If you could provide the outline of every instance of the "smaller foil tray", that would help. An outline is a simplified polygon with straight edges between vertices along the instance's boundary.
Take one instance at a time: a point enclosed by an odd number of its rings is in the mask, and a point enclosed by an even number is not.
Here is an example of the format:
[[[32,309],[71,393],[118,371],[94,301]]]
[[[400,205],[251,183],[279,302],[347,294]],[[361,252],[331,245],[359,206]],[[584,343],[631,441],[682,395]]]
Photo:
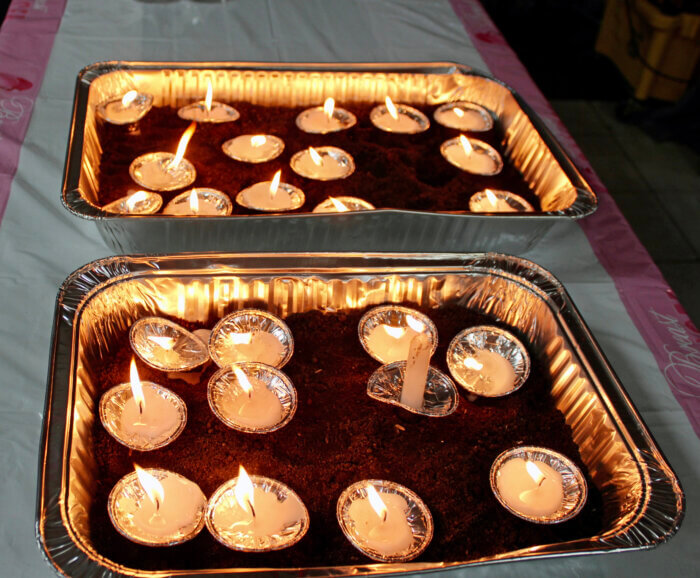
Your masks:
[[[421,562],[302,568],[202,568],[198,570],[170,569],[168,575],[186,576],[255,574],[278,578],[419,572],[506,561],[648,549],[668,540],[679,528],[684,512],[684,494],[676,476],[647,429],[561,284],[548,272],[525,259],[495,254],[216,254],[211,253],[182,256],[113,257],[90,263],[67,278],[58,293],[50,361],[39,470],[36,535],[44,556],[59,573],[72,576],[163,576],[161,571],[153,572],[120,566],[96,551],[90,540],[90,511],[96,472],[91,436],[99,395],[96,383],[100,363],[109,353],[117,335],[137,319],[153,315],[170,315],[200,324],[212,323],[252,297],[267,304],[268,310],[281,317],[312,310],[354,310],[384,303],[414,303],[418,306],[437,307],[446,301],[491,316],[519,330],[548,370],[553,385],[550,393],[571,429],[582,458],[603,500],[603,528],[600,535],[502,553],[496,556],[460,562]]]
[[[115,62],[96,63],[83,69],[78,76],[62,193],[63,204],[72,214],[94,221],[106,243],[118,253],[170,253],[186,251],[219,251],[225,246],[241,251],[408,251],[436,252],[469,250],[476,251],[495,250],[519,254],[535,245],[555,223],[585,217],[597,210],[597,196],[542,121],[515,91],[493,77],[457,63],[349,63],[345,64],[291,63]],[[467,212],[440,212],[382,209],[341,214],[308,213],[264,215],[233,215],[213,218],[158,215],[122,215],[105,212],[97,203],[101,153],[95,109],[103,101],[134,89],[154,95],[154,105],[181,107],[200,98],[210,79],[218,100],[250,102],[254,104],[298,107],[321,105],[327,96],[347,105],[356,102],[383,102],[387,94],[399,102],[414,106],[435,105],[457,100],[473,101],[496,113],[503,134],[503,156],[517,169],[538,199],[544,212],[529,214],[484,215]]]

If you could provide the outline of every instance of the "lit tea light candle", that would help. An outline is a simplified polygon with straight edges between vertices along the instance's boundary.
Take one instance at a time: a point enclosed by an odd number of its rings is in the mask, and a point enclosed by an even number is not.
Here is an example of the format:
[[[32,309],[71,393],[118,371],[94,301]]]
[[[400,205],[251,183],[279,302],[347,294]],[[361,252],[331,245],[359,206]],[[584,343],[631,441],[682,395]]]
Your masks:
[[[502,159],[497,151],[485,142],[475,139],[471,139],[461,134],[460,136],[444,142],[440,147],[440,151],[444,158],[453,165],[466,172],[482,175],[489,176],[497,174],[501,172],[503,165]]]
[[[336,107],[334,99],[329,97],[324,103],[324,105],[308,109],[300,113],[296,119],[296,124],[298,128],[305,132],[315,134],[324,134],[341,131],[350,128],[356,124],[356,117],[348,111],[342,108]]]
[[[462,331],[449,343],[447,355],[447,365],[455,380],[471,393],[487,397],[499,397],[512,393],[521,387],[529,376],[530,366],[529,354],[521,342],[509,332],[493,326],[476,326]]]
[[[437,347],[437,330],[433,322],[424,314],[416,310],[406,307],[391,305],[384,305],[372,309],[363,315],[359,323],[358,328],[361,343],[366,352],[381,363],[389,363],[407,359],[411,342],[416,335],[424,333],[428,336],[431,344],[431,356]]]
[[[160,448],[174,441],[184,429],[187,418],[187,412],[185,404],[181,398],[171,391],[151,382],[141,382],[134,360],[132,358],[130,373],[130,383],[116,386],[107,391],[101,398],[99,406],[100,418],[104,427],[117,441],[130,448],[140,451],[148,451]]]
[[[148,546],[171,546],[185,542],[195,537],[204,528],[207,499],[197,484],[176,473],[161,469],[143,469],[135,465],[136,471],[129,474],[119,480],[110,493],[108,500],[108,511],[110,519],[117,530],[131,541]]]
[[[351,175],[355,170],[354,159],[345,151],[337,147],[325,146],[323,147],[310,147],[294,154],[290,161],[290,165],[294,172],[303,177],[311,179],[324,181],[342,179]]]
[[[138,121],[146,115],[152,107],[153,101],[153,97],[151,94],[141,93],[135,90],[130,90],[121,97],[109,99],[99,104],[96,110],[98,115],[106,121],[113,124],[120,125],[130,124]]]
[[[244,468],[240,465],[238,477],[228,481],[218,488],[209,500],[206,516],[206,526],[215,538],[226,547],[239,551],[254,552],[272,551],[290,547],[298,542],[307,532],[309,525],[309,514],[299,496],[287,486],[275,480],[259,476],[249,476]]]
[[[509,450],[501,454],[492,465],[490,477],[492,490],[501,504],[512,513],[521,518],[538,523],[557,523],[571,518],[579,512],[586,500],[587,488],[585,480],[579,468],[565,456],[544,448],[532,447],[521,447]]]
[[[184,156],[188,144],[196,128],[196,123],[192,123],[184,133],[179,142],[176,153],[162,152],[148,153],[138,157],[131,163],[129,170],[131,178],[140,185],[151,190],[162,191],[170,191],[185,187],[193,183],[196,177],[196,171],[194,167]]]
[[[401,562],[414,559],[422,553],[431,541],[433,533],[433,521],[430,512],[422,500],[413,492],[407,488],[389,481],[379,480],[363,480],[352,485],[341,494],[337,506],[337,516],[341,529],[352,545],[371,559],[383,562]]]
[[[499,213],[508,212],[534,212],[534,207],[519,195],[507,191],[499,190],[486,189],[472,195],[469,201],[469,210],[473,212]]]
[[[162,198],[159,194],[147,191],[139,190],[129,195],[116,200],[102,207],[104,211],[112,213],[123,214],[139,214],[144,215],[156,213],[161,207],[163,202]]]
[[[289,211],[299,209],[304,203],[306,199],[302,190],[290,184],[280,182],[281,176],[281,170],[278,170],[271,181],[267,181],[258,183],[241,191],[236,198],[236,202],[240,205],[249,209],[267,212]]]
[[[294,342],[290,329],[281,319],[265,311],[254,309],[243,309],[232,313],[221,319],[213,328],[209,343],[209,348],[212,359],[219,367],[226,368],[236,363],[249,361],[264,363],[272,367],[281,368],[287,363],[293,354]]]
[[[484,132],[493,129],[493,118],[490,112],[483,107],[475,103],[463,101],[450,102],[443,105],[436,109],[433,116],[436,122],[446,127],[471,132]]]
[[[259,134],[255,135],[241,135],[225,142],[222,146],[223,153],[237,161],[252,163],[264,163],[277,157],[284,151],[284,143],[282,139],[273,135],[268,135]]]
[[[422,409],[424,402],[424,397],[428,376],[430,360],[432,353],[432,344],[427,334],[419,333],[412,338],[410,343],[400,400],[401,404],[418,410]]]
[[[134,352],[149,366],[162,371],[173,372],[190,371],[206,363],[209,359],[207,342],[202,340],[199,335],[190,332],[176,323],[167,319],[159,317],[146,317],[135,322],[131,327],[129,333],[130,344]]]
[[[296,410],[296,391],[289,377],[279,370],[261,363],[245,362],[220,369],[210,379],[208,387],[208,398],[211,409],[218,418],[231,428],[249,433],[268,433],[284,427],[292,418]]]
[[[220,102],[213,101],[213,87],[210,79],[207,79],[207,92],[204,100],[186,105],[182,107],[178,110],[178,116],[183,119],[196,122],[209,123],[220,123],[229,122],[237,120],[240,116],[237,110],[230,106]]]
[[[317,205],[312,212],[317,213],[337,213],[353,211],[359,211],[374,210],[375,208],[372,204],[360,198],[347,196],[339,196],[337,197],[329,197]]]
[[[426,131],[430,127],[430,123],[427,117],[420,111],[414,108],[404,104],[394,104],[391,98],[388,95],[385,99],[385,104],[376,106],[370,113],[370,120],[376,127],[386,132],[406,134],[414,134]]]
[[[226,194],[216,189],[199,187],[182,193],[173,198],[166,206],[163,210],[163,214],[173,215],[194,216],[225,216],[231,214],[233,206],[231,201]]]

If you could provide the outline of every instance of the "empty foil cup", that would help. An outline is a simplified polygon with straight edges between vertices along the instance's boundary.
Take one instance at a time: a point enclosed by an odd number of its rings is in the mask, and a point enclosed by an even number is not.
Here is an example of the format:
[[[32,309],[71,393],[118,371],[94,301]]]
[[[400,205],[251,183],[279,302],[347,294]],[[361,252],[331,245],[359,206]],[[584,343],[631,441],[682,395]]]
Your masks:
[[[129,336],[131,347],[141,360],[149,366],[162,371],[173,372],[190,371],[206,363],[210,359],[207,344],[198,336],[188,331],[176,323],[164,318],[156,317],[147,317],[136,321],[130,328]]]

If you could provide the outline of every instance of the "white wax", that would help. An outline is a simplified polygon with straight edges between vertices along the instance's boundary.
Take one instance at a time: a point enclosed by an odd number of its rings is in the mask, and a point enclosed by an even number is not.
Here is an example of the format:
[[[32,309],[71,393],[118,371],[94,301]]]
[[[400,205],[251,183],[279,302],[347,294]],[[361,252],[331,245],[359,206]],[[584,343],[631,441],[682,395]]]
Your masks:
[[[257,183],[246,189],[241,193],[246,206],[264,210],[293,210],[296,206],[293,192],[286,188],[285,184],[281,183],[273,199],[270,194],[270,185],[271,181],[266,181]]]
[[[413,539],[412,531],[406,517],[408,506],[407,502],[402,496],[392,493],[379,493],[387,509],[387,517],[385,522],[375,511],[368,498],[360,498],[351,503],[348,509],[348,516],[353,520],[356,538],[365,546],[372,549],[385,556],[406,552],[411,546]]]
[[[445,149],[444,154],[449,161],[465,171],[470,173],[486,175],[494,173],[498,167],[498,163],[490,156],[486,150],[479,148],[475,148],[468,154],[461,145],[458,143]]]
[[[474,391],[492,395],[501,395],[513,389],[516,384],[517,376],[513,367],[508,360],[496,352],[485,350],[481,350],[469,356],[484,367],[480,369],[472,369],[462,363],[457,368],[459,372],[471,386]]]
[[[526,469],[526,460],[521,458],[514,458],[504,463],[499,470],[496,477],[497,488],[503,499],[512,509],[526,516],[536,517],[549,516],[555,513],[561,508],[563,501],[563,483],[561,474],[543,462],[534,462],[545,478],[539,486]]]
[[[220,122],[237,120],[238,116],[231,114],[231,109],[228,105],[215,101],[211,102],[211,110],[207,110],[204,102],[196,103],[182,108],[187,110],[187,114],[185,118],[198,122]]]
[[[140,530],[139,534],[152,535],[162,537],[171,536],[175,539],[181,530],[186,531],[193,526],[205,505],[205,498],[198,486],[193,482],[174,476],[168,476],[158,480],[163,487],[163,499],[159,501],[159,506],[157,510],[154,502],[147,497],[141,499],[140,504],[129,494],[117,499],[116,508],[124,514],[130,514],[131,522]]]
[[[343,123],[338,117],[336,112],[329,118],[325,112],[323,107],[316,107],[307,110],[301,113],[300,122],[302,130],[313,132],[333,132],[343,129]]]
[[[254,486],[253,497],[255,517],[247,510],[239,505],[231,490],[229,499],[220,501],[221,505],[214,510],[213,519],[214,525],[227,531],[244,533],[256,537],[263,537],[278,534],[288,527],[293,525],[304,517],[304,511],[302,506],[296,499],[290,498],[280,503],[276,494]]]
[[[144,382],[142,384],[144,397],[143,412],[139,412],[139,407],[134,398],[130,397],[125,403],[121,414],[119,427],[127,439],[137,439],[145,442],[154,440],[175,431],[178,427],[181,419],[176,405],[159,395],[154,387]]]
[[[275,367],[285,355],[285,350],[283,344],[271,333],[264,331],[252,331],[250,343],[234,343],[230,337],[227,343],[228,347],[220,355],[222,362],[228,365],[238,362],[243,362],[248,361],[264,363]]]
[[[225,211],[220,210],[220,201],[212,196],[205,196],[197,194],[197,212],[192,212],[189,200],[185,200],[175,203],[171,202],[162,210],[163,214],[174,215],[188,215],[215,216],[225,214]]]
[[[299,158],[295,170],[298,168],[298,172],[309,178],[328,180],[344,178],[348,173],[348,167],[343,164],[337,159],[321,151],[319,153],[321,160],[321,164],[317,165],[313,160],[307,148]]]
[[[458,106],[453,108],[442,110],[435,113],[435,118],[439,123],[448,127],[464,131],[482,131],[486,130],[488,126],[481,112],[470,108],[461,108]],[[459,109],[464,113],[461,117],[455,112],[455,108]]]
[[[262,135],[241,135],[225,143],[225,150],[228,155],[244,162],[258,163],[273,159],[281,153],[284,147],[277,138],[270,135],[265,135],[265,140],[262,144],[254,145],[254,138]]]
[[[187,164],[170,167],[170,163],[175,156],[170,153],[158,153],[161,158],[151,158],[143,160],[137,170],[139,183],[148,188],[158,190],[168,190],[182,186],[186,186],[191,181],[187,180],[182,182],[182,172],[187,172]],[[191,180],[195,180],[193,175]]]
[[[496,197],[494,204],[485,195],[484,197],[474,201],[470,201],[469,207],[471,211],[476,212],[519,212],[518,209],[512,206],[504,199]]]
[[[401,328],[405,330],[396,338],[388,332],[386,325],[381,324],[374,327],[370,332],[367,337],[366,343],[369,350],[386,363],[402,360],[407,360],[411,341],[419,333],[407,325]]]
[[[249,395],[238,385],[232,387],[222,401],[220,407],[221,413],[238,424],[255,428],[267,428],[275,425],[282,421],[283,409],[279,398],[260,381],[251,376],[247,376],[253,388]]]
[[[401,393],[400,402],[405,405],[417,409],[422,409],[429,368],[431,353],[431,344],[429,338],[426,334],[417,334],[411,339],[409,350]]]

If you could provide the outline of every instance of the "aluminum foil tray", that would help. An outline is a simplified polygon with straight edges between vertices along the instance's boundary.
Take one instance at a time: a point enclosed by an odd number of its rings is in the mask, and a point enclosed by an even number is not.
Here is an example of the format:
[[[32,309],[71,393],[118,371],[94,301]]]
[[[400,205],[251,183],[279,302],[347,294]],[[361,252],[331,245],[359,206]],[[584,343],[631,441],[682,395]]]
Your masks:
[[[567,155],[535,113],[512,89],[490,76],[455,63],[359,64],[216,63],[159,63],[107,62],[90,65],[78,75],[63,187],[63,203],[73,214],[95,221],[106,242],[118,253],[170,253],[184,251],[307,251],[320,249],[334,251],[474,251],[497,250],[519,254],[533,246],[556,222],[582,218],[596,210],[597,198]],[[530,214],[482,215],[470,213],[443,213],[388,209],[348,214],[240,215],[212,218],[114,215],[96,205],[102,148],[97,135],[95,108],[102,101],[134,89],[154,94],[154,105],[179,107],[202,97],[208,78],[212,81],[215,99],[266,105],[308,106],[321,104],[328,95],[343,103],[361,102],[382,102],[387,94],[397,101],[417,105],[433,105],[460,99],[478,102],[497,114],[503,132],[505,157],[514,165],[539,199],[544,213]]]
[[[679,481],[652,438],[563,287],[550,273],[523,259],[495,254],[207,254],[183,256],[145,257],[114,257],[91,263],[68,277],[58,295],[48,381],[39,473],[36,535],[46,559],[61,573],[72,576],[163,576],[163,572],[148,572],[117,565],[97,552],[89,540],[89,510],[95,473],[91,434],[98,394],[95,382],[101,360],[108,356],[115,337],[137,319],[149,315],[169,314],[201,323],[214,321],[252,297],[267,303],[270,310],[282,316],[315,309],[354,309],[387,302],[410,302],[434,308],[447,300],[495,317],[523,331],[536,354],[547,363],[553,384],[551,392],[571,429],[593,481],[602,494],[605,515],[602,533],[578,540],[537,546],[471,561],[443,563],[372,564],[342,567],[173,570],[167,575],[188,576],[258,574],[273,577],[328,576],[417,572],[501,561],[651,548],[668,539],[679,527],[684,511],[684,496]]]

